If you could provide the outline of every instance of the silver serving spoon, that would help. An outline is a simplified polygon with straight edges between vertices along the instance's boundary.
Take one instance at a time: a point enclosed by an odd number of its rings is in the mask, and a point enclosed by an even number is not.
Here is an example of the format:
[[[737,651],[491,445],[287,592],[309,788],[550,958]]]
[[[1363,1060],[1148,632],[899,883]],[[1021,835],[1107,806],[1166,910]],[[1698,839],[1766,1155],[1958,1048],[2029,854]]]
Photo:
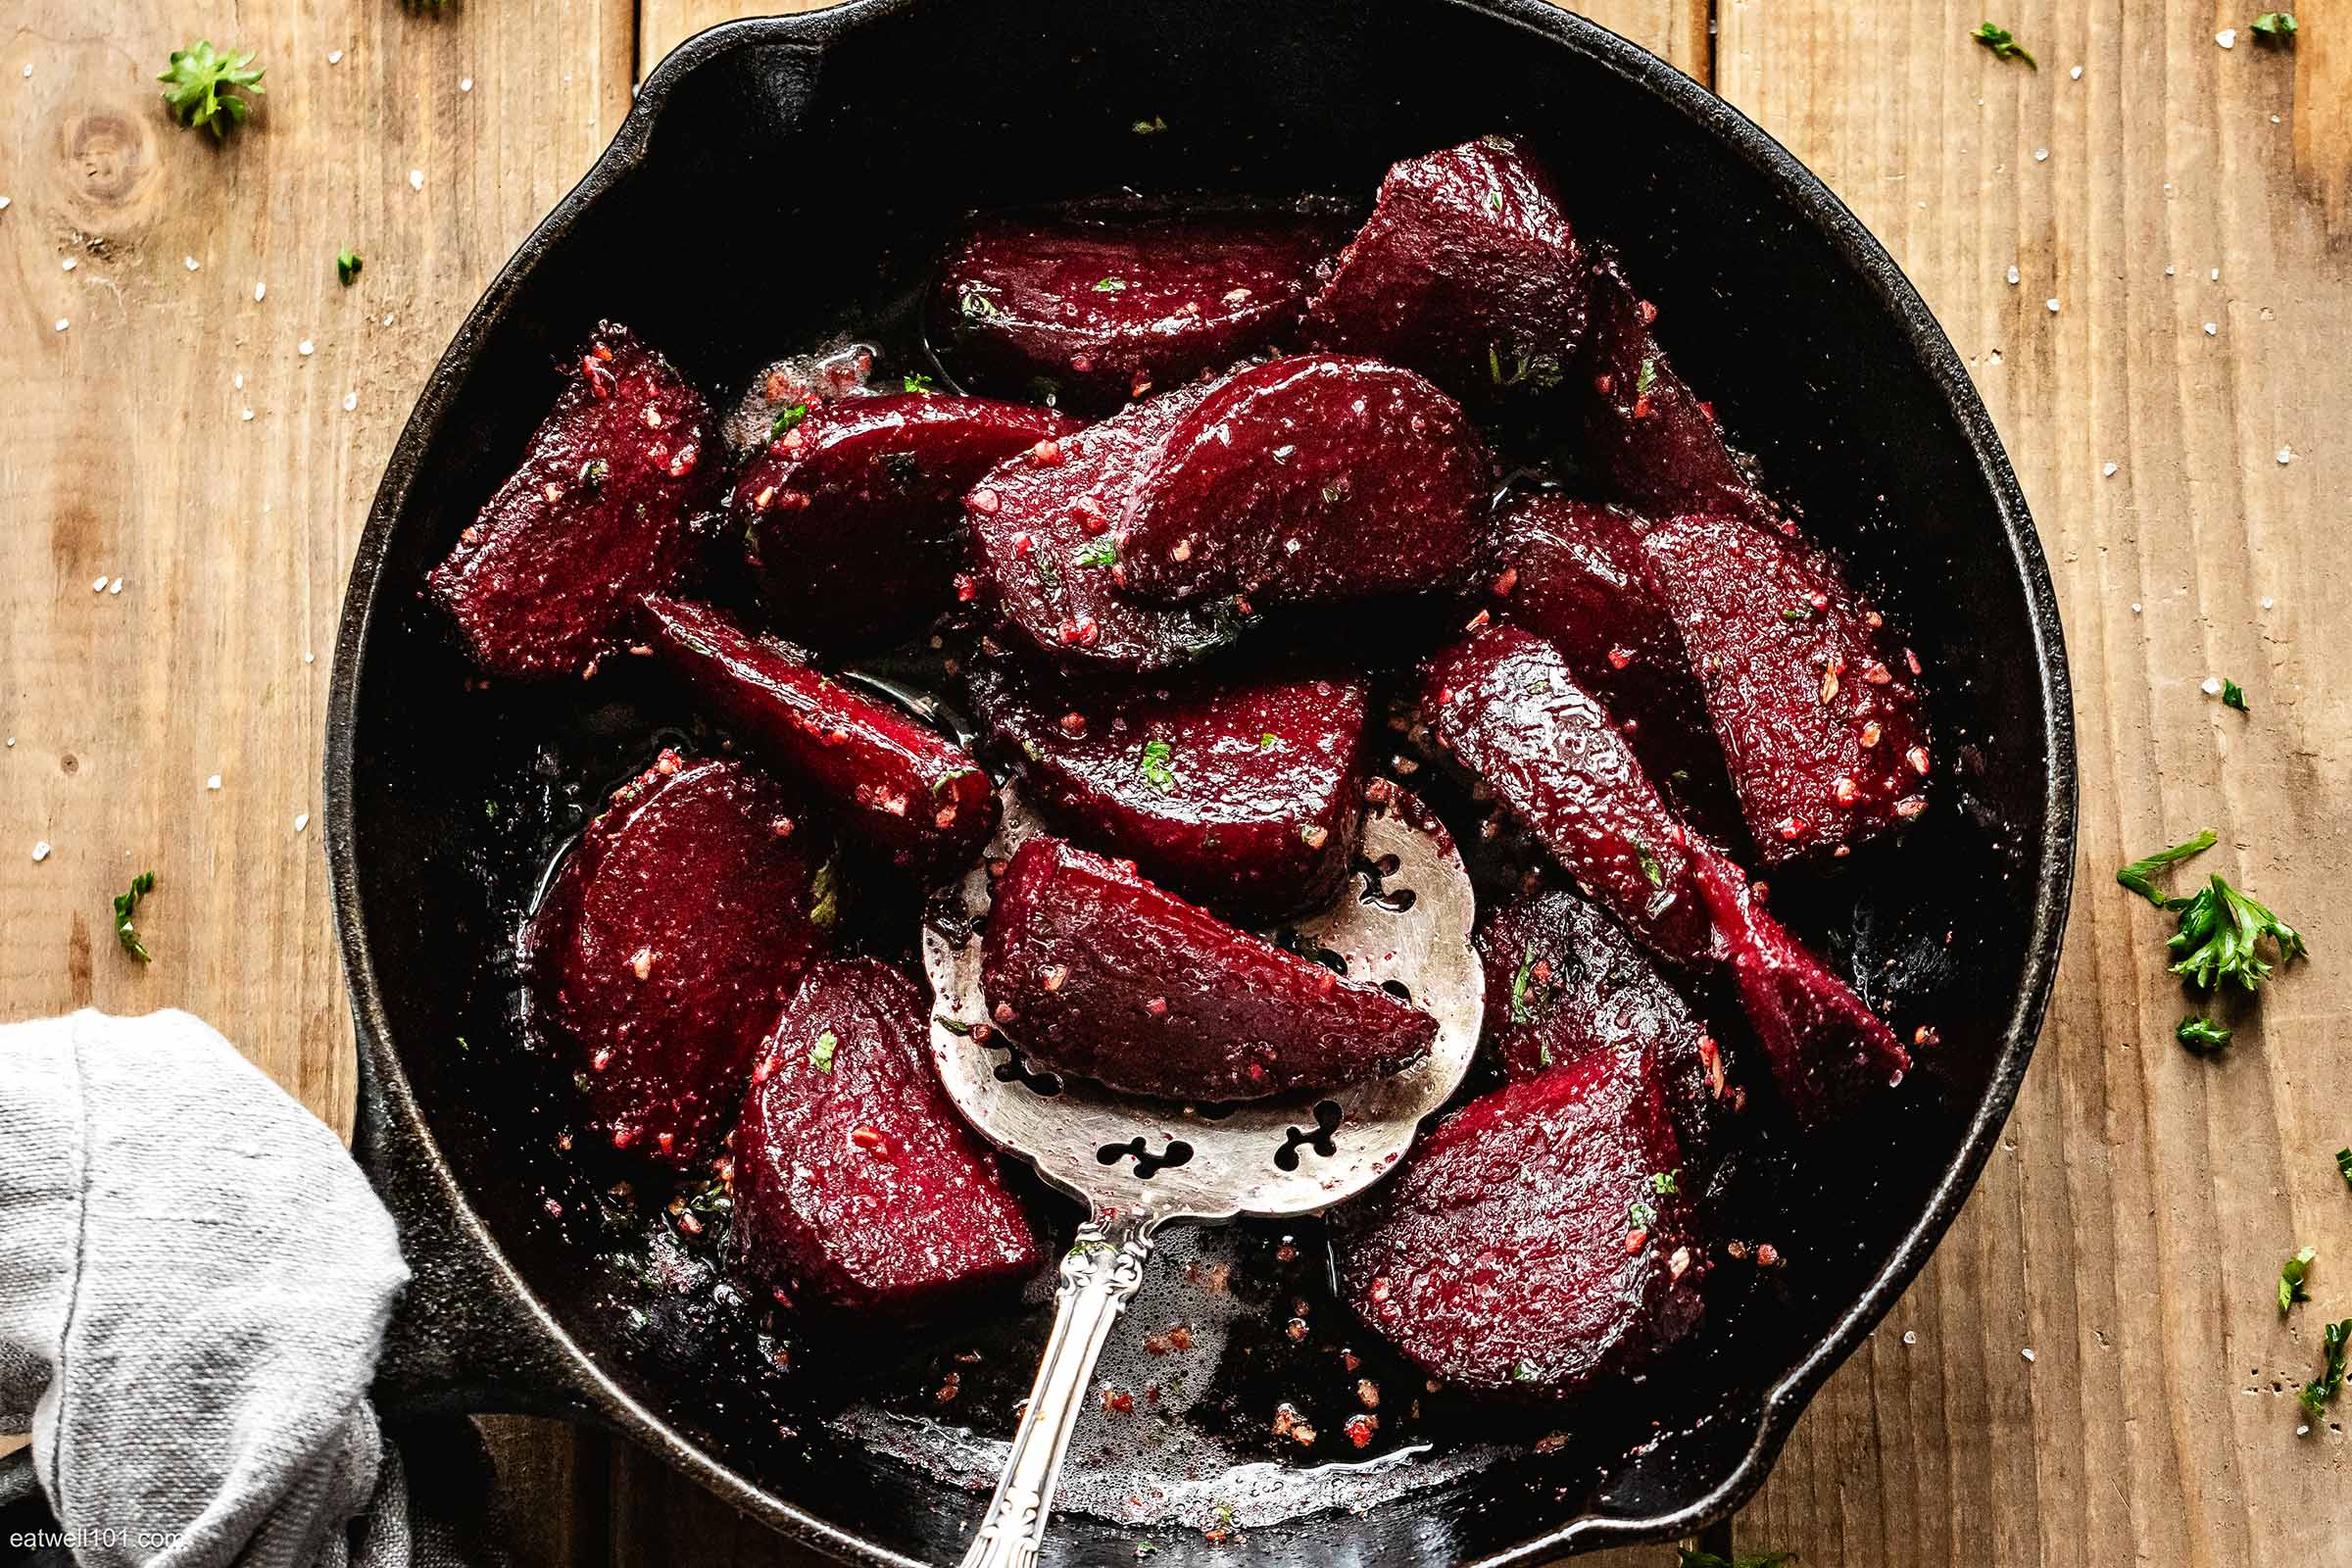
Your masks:
[[[1423,1119],[1449,1099],[1467,1070],[1480,1031],[1484,1002],[1483,972],[1469,943],[1475,903],[1466,871],[1446,830],[1411,796],[1386,785],[1366,814],[1361,854],[1377,874],[1357,870],[1335,907],[1297,924],[1303,938],[1345,958],[1349,978],[1401,984],[1441,1026],[1429,1056],[1402,1073],[1345,1089],[1202,1109],[1116,1094],[1095,1085],[1027,1071],[988,1020],[975,924],[990,906],[990,865],[1043,827],[1010,784],[1003,790],[1004,825],[985,858],[924,924],[923,955],[935,995],[932,1051],[948,1092],[975,1127],[1090,1209],[1061,1264],[1055,1319],[999,1487],[963,1560],[964,1568],[1032,1568],[1039,1555],[1069,1441],[1111,1328],[1139,1288],[1159,1228],[1173,1221],[1307,1215],[1354,1195],[1392,1170],[1409,1148]]]

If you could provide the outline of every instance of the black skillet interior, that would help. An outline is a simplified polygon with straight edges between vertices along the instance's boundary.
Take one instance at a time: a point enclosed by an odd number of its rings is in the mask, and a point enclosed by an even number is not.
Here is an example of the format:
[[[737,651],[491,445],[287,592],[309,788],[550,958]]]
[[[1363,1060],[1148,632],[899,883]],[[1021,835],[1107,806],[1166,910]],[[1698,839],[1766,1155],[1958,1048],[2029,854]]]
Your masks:
[[[1248,1554],[1272,1561],[1453,1561],[1661,1536],[1724,1511],[1754,1486],[1810,1390],[1883,1312],[1959,1204],[2016,1092],[2054,965],[2071,852],[2074,770],[2063,660],[2047,577],[2004,458],[1942,337],[1875,243],[1774,144],[1698,89],[1633,48],[1533,0],[872,0],[828,15],[726,27],[680,50],[648,84],[622,139],[511,265],[450,349],[392,463],[363,548],[340,651],[329,764],[338,897],[376,1110],[430,1128],[409,1153],[464,1195],[531,1298],[586,1357],[568,1370],[578,1398],[785,1529],[867,1559],[953,1559],[979,1502],[820,1434],[795,1441],[725,1353],[692,1354],[695,1323],[678,1324],[677,1353],[647,1356],[622,1340],[578,1223],[582,1179],[551,1147],[562,1084],[507,1052],[510,924],[537,875],[564,783],[626,765],[646,737],[645,682],[635,673],[558,693],[474,692],[416,591],[546,410],[556,364],[600,316],[629,321],[708,387],[739,388],[760,364],[876,311],[967,209],[1118,186],[1370,193],[1389,161],[1498,127],[1525,133],[1559,175],[1583,231],[1620,242],[1681,366],[1822,534],[1882,582],[1923,653],[1955,789],[1913,843],[1827,887],[1775,890],[1797,924],[1831,942],[1874,1004],[1940,1035],[1907,1107],[1832,1149],[1771,1141],[1749,1158],[1757,1239],[1775,1238],[1791,1262],[1716,1329],[1655,1403],[1584,1420],[1609,1437],[1516,1458],[1357,1517],[1341,1513],[1250,1533]],[[1076,1515],[1056,1524],[1053,1558],[1102,1562],[1135,1537]],[[1164,1555],[1207,1558],[1198,1535],[1156,1533]]]

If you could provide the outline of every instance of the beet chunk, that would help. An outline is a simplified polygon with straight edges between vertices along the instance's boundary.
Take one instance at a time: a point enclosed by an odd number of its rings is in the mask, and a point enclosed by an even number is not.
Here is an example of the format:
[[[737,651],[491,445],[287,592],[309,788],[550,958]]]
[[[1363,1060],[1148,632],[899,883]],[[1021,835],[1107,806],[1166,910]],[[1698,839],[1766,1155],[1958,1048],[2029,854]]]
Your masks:
[[[1632,1055],[1653,1064],[1686,1160],[1700,1166],[1699,1180],[1740,1097],[1731,1083],[1728,1055],[1682,996],[1621,927],[1590,903],[1563,889],[1539,889],[1515,899],[1483,920],[1477,940],[1486,977],[1485,1036],[1508,1078],[1516,1082],[1607,1051]]]
[[[1356,1313],[1431,1376],[1477,1391],[1563,1400],[1642,1371],[1695,1329],[1702,1315],[1699,1257],[1687,1195],[1696,1187],[1675,1175],[1682,1158],[1658,1085],[1639,1056],[1603,1051],[1476,1100],[1427,1134],[1392,1183],[1338,1214],[1337,1263],[1343,1293]]]
[[[843,832],[879,850],[896,866],[923,879],[941,878],[971,862],[995,831],[1000,810],[992,780],[968,754],[901,712],[841,686],[808,665],[796,650],[771,638],[752,636],[715,608],[651,595],[644,606],[654,648],[703,704],[782,770],[801,781],[826,803]]]
[[[1337,1086],[1396,1071],[1426,1054],[1437,1033],[1435,1018],[1376,987],[1351,980],[1232,926],[1150,883],[1119,863],[1042,834],[1023,843],[996,887],[984,937],[982,982],[996,1021],[1038,1062],[1125,1092],[1188,1101],[1244,1100]]]
[[[1564,659],[1549,643],[1519,627],[1488,626],[1432,659],[1424,674],[1423,712],[1436,741],[1487,783],[1584,889],[1656,952],[1687,967],[1706,962],[1713,943],[1706,912],[1690,882],[1690,836],[1653,788],[1632,750],[1599,703],[1575,682]]]
[[[702,1152],[738,1100],[761,1029],[828,934],[822,836],[811,829],[800,805],[772,780],[731,760],[685,762],[666,751],[653,768],[618,792],[569,854],[523,934],[522,952],[533,982],[535,1025],[583,1067],[590,1126],[620,1149],[683,1167]]]
[[[454,621],[473,662],[492,675],[518,680],[581,675],[624,641],[623,624],[643,593],[667,590],[695,552],[692,509],[718,469],[710,411],[700,393],[624,325],[602,321],[550,412],[532,435],[520,466],[488,501],[450,554],[427,576],[427,591]]]
[[[1592,270],[1591,339],[1585,361],[1584,404],[1587,453],[1596,472],[1612,492],[1644,513],[1659,516],[1691,512],[1734,514],[1761,523],[1778,523],[1779,512],[1760,490],[1745,459],[1729,448],[1711,405],[1700,400],[1679,375],[1651,330],[1657,309],[1635,293],[1614,257],[1604,255]]]
[[[1480,514],[1492,484],[1487,458],[1458,404],[1414,372],[1346,356],[1318,355],[1278,360],[1229,375],[1169,430],[1128,496],[1123,591],[1141,601],[1168,604],[1241,596],[1258,606],[1344,600],[1440,589],[1463,581],[1472,566]]]
[[[1908,1054],[1889,1029],[1858,997],[1755,903],[1740,869],[1716,854],[1699,855],[1692,875],[1727,945],[1736,986],[1781,1094],[1800,1121],[1818,1127],[1900,1083],[1911,1062]]]
[[[985,471],[1015,453],[1045,447],[1079,427],[1053,410],[1019,404],[916,393],[893,393],[792,406],[778,416],[767,447],[747,465],[734,490],[732,513],[757,571],[761,601],[773,622],[809,645],[833,650],[889,644],[919,627],[953,601],[953,580],[961,558],[960,497]]]
[[[1299,679],[1226,685],[1195,681],[1146,688],[1038,684],[1015,671],[990,671],[973,682],[983,716],[1006,751],[1022,759],[1027,796],[1066,833],[1103,852],[1134,859],[1148,879],[1252,925],[1326,906],[1338,893],[1359,839],[1366,687],[1360,680]]]
[[[1879,612],[1853,592],[1829,555],[1779,532],[1726,516],[1684,516],[1654,529],[1642,544],[1650,585],[1679,625],[1752,837],[1766,865],[1847,852],[1926,810],[1931,756],[1927,723],[1914,680],[1919,664]]]
[[[1250,618],[1230,603],[1178,611],[1139,604],[1121,595],[1126,552],[1118,532],[1135,476],[1170,427],[1207,396],[1207,386],[1196,385],[1154,397],[1058,442],[1051,461],[1029,452],[1014,457],[983,476],[963,499],[977,583],[1005,622],[1057,661],[1134,671],[1156,671],[1180,665],[1234,641]]]
[[[959,1118],[927,1056],[929,1008],[920,987],[878,959],[820,959],[808,968],[760,1047],[735,1138],[734,1241],[745,1268],[803,1306],[879,1312],[901,1321],[1035,1272],[1042,1255],[1036,1236],[992,1153]]]
[[[1112,412],[1127,401],[1227,367],[1288,338],[1298,327],[1314,268],[1345,238],[1345,224],[1316,208],[1186,208],[1129,200],[1088,202],[978,219],[960,238],[946,264],[939,294],[952,362],[966,384],[1013,397],[1049,392],[1064,408],[1094,416]]]
[[[1385,176],[1373,216],[1341,256],[1309,306],[1309,334],[1320,345],[1369,355],[1419,370],[1466,401],[1491,401],[1557,386],[1584,341],[1588,270],[1548,176],[1512,137],[1490,136],[1394,165]]]
[[[1648,775],[1685,817],[1718,835],[1739,832],[1740,815],[1708,724],[1705,704],[1675,624],[1649,588],[1640,543],[1642,520],[1621,511],[1548,490],[1520,496],[1494,517],[1488,532],[1487,568],[1494,614],[1534,631],[1560,651],[1575,680],[1601,700],[1632,745]]]

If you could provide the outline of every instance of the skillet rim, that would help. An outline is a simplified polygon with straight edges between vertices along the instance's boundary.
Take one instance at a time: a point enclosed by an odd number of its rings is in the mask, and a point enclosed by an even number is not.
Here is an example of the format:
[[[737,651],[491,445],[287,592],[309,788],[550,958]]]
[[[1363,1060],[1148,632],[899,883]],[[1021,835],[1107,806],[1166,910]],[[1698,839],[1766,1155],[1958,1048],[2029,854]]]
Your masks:
[[[1989,416],[1941,326],[1887,252],[1835,194],[1776,139],[1707,88],[1638,45],[1545,0],[1426,0],[1431,6],[1494,17],[1644,90],[1758,172],[1870,285],[1873,305],[1892,321],[1971,448],[2026,596],[2047,754],[2040,858],[2022,979],[1987,1082],[1960,1145],[1887,1260],[1799,1362],[1760,1394],[1749,1445],[1716,1488],[1677,1510],[1637,1518],[1581,1514],[1548,1531],[1475,1560],[1469,1568],[1503,1568],[1609,1545],[1670,1541],[1729,1517],[1760,1488],[1804,1407],[1915,1278],[1971,1194],[2021,1088],[2054,986],[2072,889],[2079,783],[2071,682],[2053,582],[2022,491]],[[355,734],[363,666],[390,542],[433,437],[488,335],[537,264],[641,160],[670,94],[710,61],[740,48],[773,43],[820,54],[839,36],[891,16],[940,7],[949,0],[853,0],[826,11],[723,23],[679,44],[648,74],[612,143],[509,259],[469,312],[428,377],[390,456],[355,556],[339,625],[329,694],[323,799],[333,911],[350,986],[360,1060],[359,1126],[386,1130],[380,1146],[425,1166],[423,1187],[440,1200],[449,1226],[486,1267],[520,1327],[565,1371],[574,1407],[654,1451],[732,1504],[795,1540],[849,1562],[891,1568],[920,1566],[772,1494],[710,1456],[629,1395],[561,1325],[497,1244],[433,1137],[399,1058],[368,941],[352,814]],[[377,1141],[354,1139],[365,1164]]]

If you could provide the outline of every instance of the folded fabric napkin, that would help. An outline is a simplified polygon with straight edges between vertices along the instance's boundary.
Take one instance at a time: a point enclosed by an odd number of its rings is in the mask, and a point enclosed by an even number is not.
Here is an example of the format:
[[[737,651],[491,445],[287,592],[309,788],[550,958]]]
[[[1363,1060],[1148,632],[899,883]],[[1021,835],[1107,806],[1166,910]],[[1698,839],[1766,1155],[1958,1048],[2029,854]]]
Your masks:
[[[367,1398],[384,1329],[407,1277],[393,1221],[337,1138],[202,1021],[177,1010],[122,1019],[90,1011],[0,1028],[0,1432],[31,1432],[31,1446],[0,1461],[0,1507],[15,1528],[35,1486],[56,1517],[55,1531],[14,1548],[66,1546],[82,1565],[420,1568],[503,1560],[481,1442],[467,1423],[438,1423],[406,1467]],[[435,1474],[428,1489],[413,1463],[426,1455]]]

